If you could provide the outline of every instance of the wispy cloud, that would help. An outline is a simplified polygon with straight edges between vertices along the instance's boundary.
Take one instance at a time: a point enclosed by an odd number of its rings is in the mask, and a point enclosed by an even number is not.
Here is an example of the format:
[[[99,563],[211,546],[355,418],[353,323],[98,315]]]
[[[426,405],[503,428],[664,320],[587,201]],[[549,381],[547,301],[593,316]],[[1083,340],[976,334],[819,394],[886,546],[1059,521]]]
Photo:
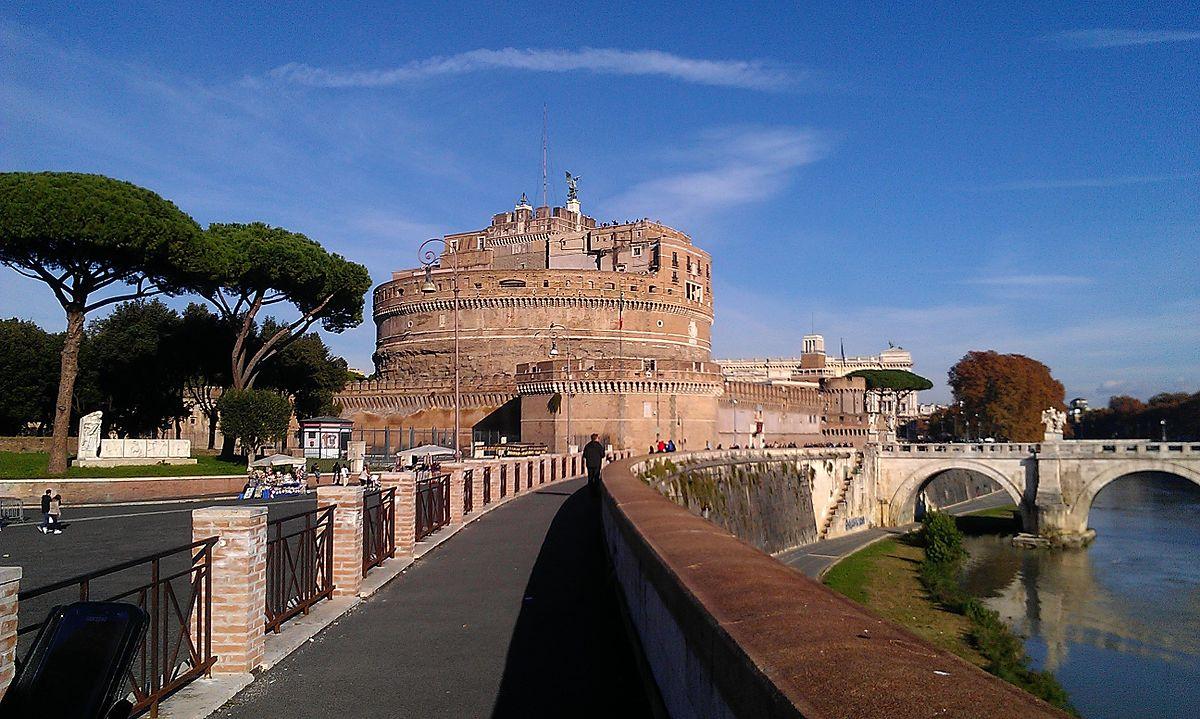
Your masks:
[[[1072,30],[1054,34],[1047,38],[1071,47],[1082,48],[1107,48],[1194,41],[1200,40],[1200,31],[1192,30],[1141,30],[1106,28]]]
[[[357,70],[331,69],[293,62],[274,68],[267,73],[268,78],[275,81],[325,88],[382,87],[406,84],[437,77],[501,69],[559,73],[580,71],[611,75],[664,77],[697,84],[763,90],[779,89],[796,79],[796,72],[758,61],[690,58],[655,50],[631,50],[604,48],[557,49],[479,49],[448,56],[437,56],[409,62],[393,68]],[[254,78],[248,78],[247,83],[260,82]]]
[[[692,166],[641,182],[605,204],[629,212],[679,221],[707,215],[732,207],[767,199],[781,193],[796,169],[826,157],[833,143],[826,133],[811,129],[790,127],[715,128],[700,134],[693,145],[672,153],[681,164]]]
[[[1069,285],[1074,286],[1086,285],[1094,283],[1094,278],[1076,275],[1050,274],[1026,274],[1022,275],[994,276],[974,278],[963,280],[963,284],[979,285],[1006,288],[1048,287]]]
[[[1200,177],[1200,173],[1179,173],[1177,174],[1141,175],[1081,178],[1072,179],[1028,180],[1015,181],[986,186],[978,189],[984,190],[1013,191],[1053,189],[1106,188],[1134,185],[1151,184],[1189,180]]]

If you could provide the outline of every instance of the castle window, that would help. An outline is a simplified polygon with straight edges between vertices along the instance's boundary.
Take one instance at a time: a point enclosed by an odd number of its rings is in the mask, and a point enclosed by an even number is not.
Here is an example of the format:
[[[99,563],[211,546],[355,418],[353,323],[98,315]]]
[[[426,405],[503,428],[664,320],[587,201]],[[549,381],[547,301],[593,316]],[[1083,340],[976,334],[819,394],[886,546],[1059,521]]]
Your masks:
[[[636,285],[630,285],[630,291],[634,292],[638,291],[638,286]]]
[[[672,267],[678,268],[679,264],[678,263],[678,257],[677,253],[673,252],[672,255]]]
[[[637,257],[642,256],[643,252],[643,248],[640,246],[634,246],[632,249],[632,256]]]
[[[548,288],[549,286],[549,281],[547,280],[543,280],[543,288]]]
[[[649,288],[649,292],[652,293],[656,293],[658,288],[654,285],[650,285]]]
[[[662,320],[658,320],[657,323],[657,327],[661,328],[662,326],[663,328],[664,324]]]
[[[703,301],[704,293],[703,287],[697,283],[689,281],[685,283],[686,296],[689,301],[701,302]]]
[[[482,251],[485,247],[485,241],[484,237],[478,237],[477,240],[477,249]]]
[[[446,318],[445,314],[439,314],[438,324],[439,328],[444,328],[446,325]]]
[[[615,284],[611,282],[606,282],[604,288],[610,290],[616,289],[615,288]]]
[[[679,280],[678,279],[678,274],[676,271],[672,271],[672,277],[671,281],[674,283],[678,284]]]

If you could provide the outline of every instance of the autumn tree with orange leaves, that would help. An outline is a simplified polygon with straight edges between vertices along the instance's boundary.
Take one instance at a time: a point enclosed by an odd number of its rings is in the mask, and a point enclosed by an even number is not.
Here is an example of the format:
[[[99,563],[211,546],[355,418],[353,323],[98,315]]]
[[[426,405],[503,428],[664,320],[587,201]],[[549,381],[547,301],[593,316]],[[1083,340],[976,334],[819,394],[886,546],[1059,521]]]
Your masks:
[[[1044,428],[1041,422],[1041,413],[1048,408],[1064,409],[1064,385],[1052,377],[1048,366],[1026,356],[1015,354],[1001,354],[994,351],[971,351],[949,370],[949,382],[956,402],[961,402],[962,414],[967,417],[979,416],[981,424],[989,427],[998,439],[1017,442],[1036,442],[1043,438]]]

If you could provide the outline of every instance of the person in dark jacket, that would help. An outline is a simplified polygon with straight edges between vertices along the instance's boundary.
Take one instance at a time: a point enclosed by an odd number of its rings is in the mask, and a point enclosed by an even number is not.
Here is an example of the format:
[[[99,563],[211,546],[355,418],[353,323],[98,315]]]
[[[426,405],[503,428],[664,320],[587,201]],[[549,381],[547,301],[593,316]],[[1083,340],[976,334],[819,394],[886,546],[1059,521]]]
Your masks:
[[[601,474],[601,470],[605,456],[605,448],[598,440],[598,434],[592,434],[590,440],[583,449],[583,455],[587,472],[588,486],[590,490],[594,492],[598,491]]]
[[[47,489],[41,498],[41,512],[43,517],[43,521],[38,528],[42,533],[47,534],[51,531],[51,524],[50,507],[53,496],[53,489]]]

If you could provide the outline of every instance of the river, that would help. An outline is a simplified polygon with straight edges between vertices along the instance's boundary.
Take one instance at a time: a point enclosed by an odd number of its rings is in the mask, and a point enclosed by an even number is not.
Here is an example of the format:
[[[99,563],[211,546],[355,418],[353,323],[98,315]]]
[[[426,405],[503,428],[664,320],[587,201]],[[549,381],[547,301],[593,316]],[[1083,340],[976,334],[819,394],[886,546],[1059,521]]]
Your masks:
[[[1026,637],[1026,648],[1036,668],[1050,670],[1069,693],[1073,703],[1086,719],[1200,716],[1200,487],[1170,475],[1143,473],[1122,478],[1100,491],[1091,510],[1089,525],[1097,531],[1096,541],[1086,550],[1062,551],[1021,550],[1011,547],[1006,538],[991,536],[967,537],[967,548],[971,556],[962,577],[965,588],[998,612],[1018,634]]]

